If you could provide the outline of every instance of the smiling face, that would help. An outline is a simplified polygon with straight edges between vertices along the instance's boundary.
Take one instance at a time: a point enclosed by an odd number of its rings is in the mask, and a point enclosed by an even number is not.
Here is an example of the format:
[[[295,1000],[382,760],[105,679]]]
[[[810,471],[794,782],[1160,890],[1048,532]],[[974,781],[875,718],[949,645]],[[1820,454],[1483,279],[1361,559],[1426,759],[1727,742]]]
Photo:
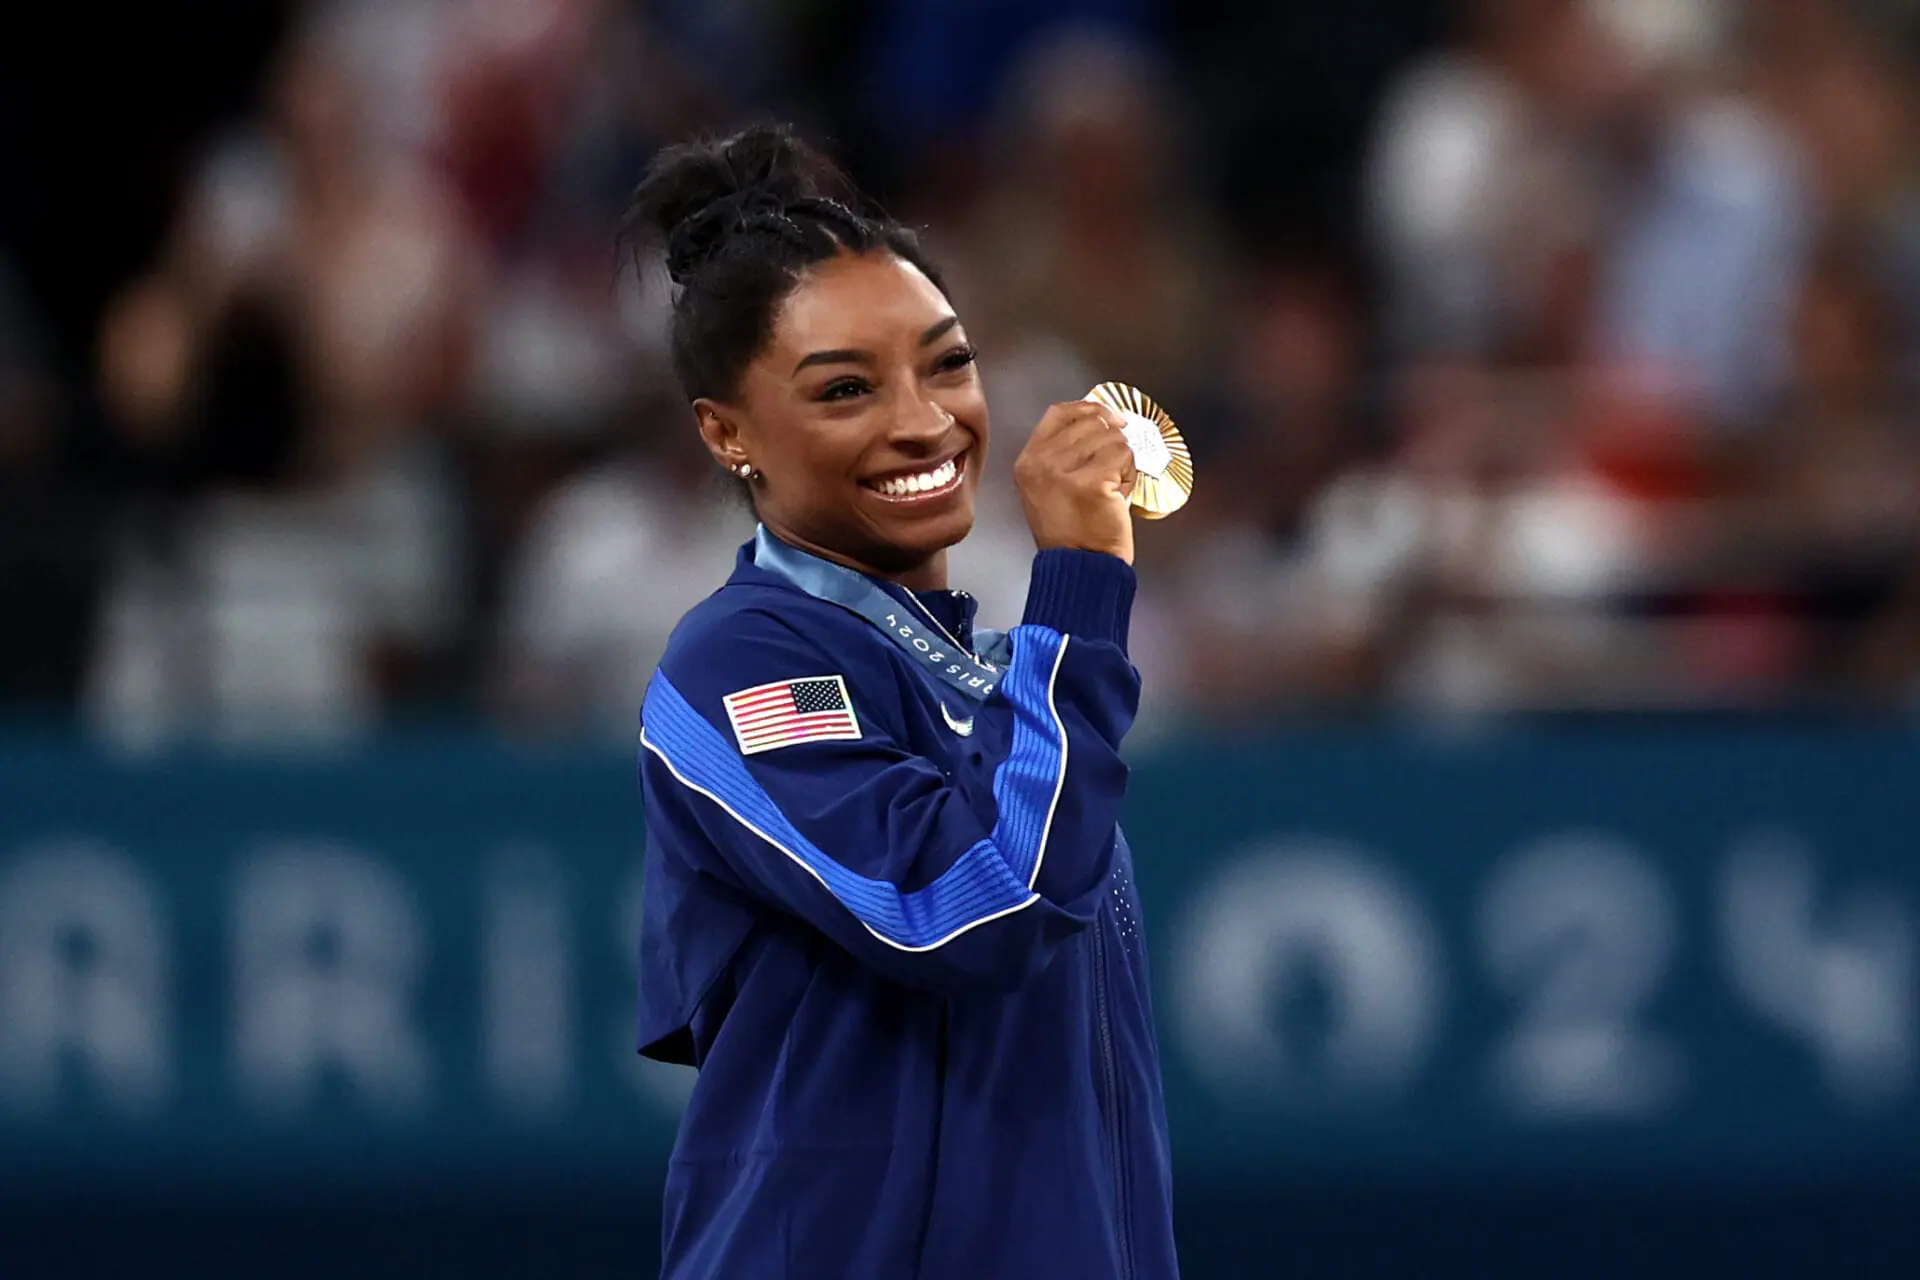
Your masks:
[[[945,549],[965,538],[973,523],[975,494],[988,439],[988,413],[972,349],[942,292],[918,269],[884,250],[863,254],[843,253],[810,269],[777,310],[770,338],[746,370],[732,401],[697,400],[694,405],[708,448],[729,469],[747,461],[761,474],[753,489],[756,512],[770,530],[792,545],[919,590],[945,586]]]

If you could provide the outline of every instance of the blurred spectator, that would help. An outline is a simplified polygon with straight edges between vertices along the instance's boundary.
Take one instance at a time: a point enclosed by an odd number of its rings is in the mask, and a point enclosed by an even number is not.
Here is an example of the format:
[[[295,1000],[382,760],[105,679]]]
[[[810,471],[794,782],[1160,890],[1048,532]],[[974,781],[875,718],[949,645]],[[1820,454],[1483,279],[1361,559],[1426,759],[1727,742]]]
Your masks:
[[[490,666],[490,700],[506,724],[522,732],[583,732],[624,741],[636,731],[638,707],[674,624],[730,574],[737,550],[753,534],[752,512],[708,456],[685,404],[661,396],[644,407],[631,444],[565,478],[539,502],[505,569],[499,621]]]
[[[851,16],[865,16],[865,38],[857,41],[851,67],[853,113],[876,145],[876,159],[900,171],[880,175],[884,186],[900,186],[909,198],[942,198],[974,175],[993,112],[1006,96],[1009,81],[1036,47],[1059,41],[1069,33],[1086,33],[1096,39],[1138,41],[1147,37],[1150,5],[1140,0],[924,0],[920,3],[867,6],[864,15],[843,4],[831,29],[843,37]]]
[[[1430,352],[1500,355],[1518,345],[1531,327],[1554,319],[1552,308],[1562,302],[1550,286],[1568,256],[1592,248],[1613,195],[1599,137],[1632,109],[1639,89],[1611,32],[1582,0],[1471,0],[1462,13],[1465,40],[1414,63],[1387,92],[1366,165],[1367,221],[1386,279],[1385,322],[1390,349],[1401,356]]]
[[[929,237],[981,354],[995,430],[974,534],[951,558],[986,627],[1018,619],[1031,544],[1009,472],[1043,408],[1111,378],[1139,385],[1175,413],[1197,454],[1200,493],[1175,520],[1141,524],[1134,658],[1148,676],[1142,730],[1320,711],[1904,704],[1920,696],[1920,444],[1907,420],[1920,385],[1920,92],[1898,6],[1862,0],[1455,0],[1456,36],[1373,81],[1428,20],[1387,3],[1231,21],[1204,5],[1161,32],[1134,0],[1069,0],[1026,7],[629,5],[621,0],[311,0],[267,71],[256,118],[207,141],[163,247],[100,317],[95,387],[66,386],[39,348],[35,300],[0,268],[0,602],[20,623],[0,643],[0,695],[85,704],[101,729],[132,742],[186,733],[337,740],[441,701],[523,732],[627,732],[669,624],[721,576],[749,521],[719,490],[666,371],[661,293],[616,271],[612,228],[645,158],[663,141],[770,112],[820,132]],[[1271,46],[1310,35],[1311,57]]]
[[[448,640],[460,594],[457,507],[433,432],[467,351],[466,326],[480,261],[454,207],[429,170],[373,143],[358,85],[324,41],[311,34],[288,50],[271,85],[270,126],[214,150],[161,264],[124,294],[102,329],[102,397],[132,449],[181,500],[170,543],[126,547],[90,687],[95,718],[113,733],[138,737],[206,727],[220,736],[338,737],[375,723],[383,697],[421,676],[424,661]]]
[[[1305,258],[1273,263],[1244,306],[1227,317],[1222,329],[1232,335],[1220,371],[1222,396],[1194,419],[1193,444],[1210,463],[1205,469],[1206,500],[1181,513],[1180,522],[1142,531],[1142,556],[1170,580],[1186,660],[1176,675],[1194,711],[1213,719],[1268,716],[1280,707],[1344,702],[1361,695],[1379,672],[1367,670],[1362,607],[1315,564],[1316,509],[1327,486],[1365,459],[1372,447],[1362,394],[1367,331],[1352,277],[1330,262]]]
[[[37,315],[9,256],[0,250],[0,620],[0,703],[51,712],[70,706],[79,689],[87,644],[92,629],[113,511],[99,496],[65,472],[61,428],[70,408],[50,369]]]
[[[1798,392],[1773,461],[1768,505],[1778,523],[1783,578],[1806,621],[1806,664],[1800,679],[1820,696],[1853,700],[1870,693],[1885,695],[1920,668],[1920,634],[1914,626],[1913,584],[1920,578],[1920,442],[1908,417],[1912,402],[1893,393],[1898,344],[1891,301],[1874,280],[1856,242],[1827,245],[1813,262],[1802,298],[1793,315]]]
[[[1604,269],[1598,341],[1607,355],[1718,425],[1751,428],[1777,405],[1791,371],[1789,316],[1809,246],[1824,210],[1816,170],[1817,150],[1796,134],[1794,111],[1778,92],[1782,73],[1768,19],[1768,3],[1749,8],[1745,30],[1713,27],[1680,46],[1649,39],[1633,52],[1661,83],[1666,100],[1644,164],[1636,172],[1616,242]],[[1748,57],[1732,63],[1727,55],[1736,46]]]
[[[1176,404],[1208,377],[1227,301],[1221,238],[1207,211],[1195,201],[1191,176],[1180,169],[1179,123],[1164,68],[1139,47],[1105,34],[1075,30],[1036,44],[1013,80],[994,138],[1005,159],[973,219],[956,233],[956,269],[973,323],[1008,340],[1019,333],[1064,339],[1103,379],[1120,379]]]

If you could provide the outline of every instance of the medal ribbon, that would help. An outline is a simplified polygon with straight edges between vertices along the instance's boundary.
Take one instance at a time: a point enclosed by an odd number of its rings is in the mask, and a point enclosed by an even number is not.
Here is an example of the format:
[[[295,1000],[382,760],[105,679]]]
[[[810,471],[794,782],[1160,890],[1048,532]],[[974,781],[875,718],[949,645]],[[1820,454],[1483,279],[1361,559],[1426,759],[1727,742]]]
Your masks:
[[[806,593],[855,613],[879,629],[920,669],[974,702],[985,702],[1004,675],[999,665],[960,646],[921,605],[911,609],[857,571],[788,546],[760,525],[755,536],[754,563],[783,577]],[[1010,642],[998,632],[981,632],[983,650],[1004,663],[1010,655]]]

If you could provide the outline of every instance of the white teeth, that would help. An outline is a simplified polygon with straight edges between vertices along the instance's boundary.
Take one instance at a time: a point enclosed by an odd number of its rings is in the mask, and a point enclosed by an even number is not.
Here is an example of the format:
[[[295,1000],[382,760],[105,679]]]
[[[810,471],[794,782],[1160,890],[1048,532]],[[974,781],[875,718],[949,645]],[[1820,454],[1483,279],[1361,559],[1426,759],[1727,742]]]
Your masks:
[[[941,488],[953,481],[957,474],[957,462],[951,460],[929,472],[882,481],[877,487],[881,492],[890,496],[904,496],[914,493],[930,491]]]

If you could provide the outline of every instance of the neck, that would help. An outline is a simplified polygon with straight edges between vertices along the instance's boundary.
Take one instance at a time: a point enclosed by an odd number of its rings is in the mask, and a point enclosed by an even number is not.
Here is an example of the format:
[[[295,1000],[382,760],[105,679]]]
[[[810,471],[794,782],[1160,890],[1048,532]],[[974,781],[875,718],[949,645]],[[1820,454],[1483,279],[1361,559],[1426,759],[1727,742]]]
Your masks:
[[[867,576],[896,583],[914,592],[946,589],[948,578],[946,549],[942,549],[917,562],[880,565],[818,543],[769,522],[767,526],[770,532],[788,545],[828,561],[850,568]]]

